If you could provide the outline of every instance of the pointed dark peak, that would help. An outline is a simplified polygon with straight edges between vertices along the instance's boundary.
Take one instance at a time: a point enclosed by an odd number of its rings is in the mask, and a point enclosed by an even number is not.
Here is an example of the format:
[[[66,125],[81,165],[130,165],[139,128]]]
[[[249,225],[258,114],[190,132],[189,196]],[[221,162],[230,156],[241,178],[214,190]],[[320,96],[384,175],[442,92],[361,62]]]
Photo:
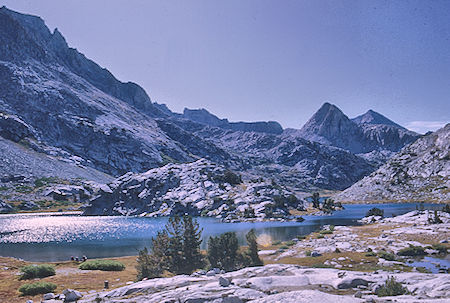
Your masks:
[[[404,128],[381,114],[370,109],[364,114],[356,117],[351,120],[360,125],[363,124],[384,125],[394,126],[400,128],[404,129]]]
[[[328,123],[332,121],[343,120],[347,122],[351,122],[349,118],[335,105],[327,102],[325,102],[320,108],[310,119],[305,125],[304,127],[311,124],[316,125],[321,125],[325,123]]]

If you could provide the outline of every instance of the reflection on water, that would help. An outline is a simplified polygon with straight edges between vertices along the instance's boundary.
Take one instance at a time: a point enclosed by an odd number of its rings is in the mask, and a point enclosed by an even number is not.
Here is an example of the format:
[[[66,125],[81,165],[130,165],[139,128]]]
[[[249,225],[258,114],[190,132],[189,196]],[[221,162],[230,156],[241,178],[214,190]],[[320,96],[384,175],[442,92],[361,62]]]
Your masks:
[[[446,269],[450,269],[450,255],[448,255],[443,258],[439,258],[426,256],[420,259],[415,260],[411,263],[407,263],[405,264],[411,267],[423,267],[425,268],[432,273],[438,273],[440,268]]]
[[[151,237],[166,224],[167,218],[115,217],[110,216],[88,217],[59,214],[15,214],[11,215],[0,215],[0,256],[12,256],[33,261],[47,261],[66,260],[73,256],[85,255],[91,258],[136,255],[139,249],[149,245]],[[290,222],[224,223],[212,218],[197,218],[203,230],[203,239],[229,231],[235,231],[241,244],[245,242],[245,234],[254,227],[259,235],[264,234],[274,240],[289,240],[298,235],[306,235],[327,224],[340,225],[355,225],[357,220],[363,217],[367,211],[375,205],[367,204],[363,205],[346,205],[346,210],[338,211],[330,216],[305,216],[305,222]],[[384,204],[375,206],[384,209],[385,216],[399,215],[415,209],[417,204]],[[425,204],[425,208],[441,208],[439,205]],[[203,249],[207,241],[203,241]]]

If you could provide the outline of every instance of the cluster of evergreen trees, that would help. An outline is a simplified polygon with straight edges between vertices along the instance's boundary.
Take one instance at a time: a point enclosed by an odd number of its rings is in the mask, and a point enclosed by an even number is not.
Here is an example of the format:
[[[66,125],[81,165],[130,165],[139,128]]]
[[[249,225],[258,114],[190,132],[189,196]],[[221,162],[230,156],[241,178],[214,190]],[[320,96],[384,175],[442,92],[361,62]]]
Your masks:
[[[321,205],[319,193],[315,192],[310,198],[312,203],[312,207],[323,210],[324,212],[331,213],[337,209],[335,208],[343,208],[342,203],[338,202],[335,203],[333,199],[329,198],[325,199],[322,203],[322,205]]]
[[[200,229],[198,222],[188,215],[181,218],[176,216],[170,218],[166,225],[164,230],[160,231],[155,238],[152,238],[152,247],[150,251],[145,248],[139,252],[136,266],[138,273],[137,279],[160,277],[165,271],[175,274],[190,274],[196,270],[206,267],[214,268],[218,268],[229,271],[249,266],[259,266],[264,264],[258,256],[258,251],[255,231],[252,229],[246,236],[248,248],[244,253],[240,252],[237,238],[235,232],[228,232],[218,236],[209,238],[207,256],[203,256],[200,249],[202,228]]]
[[[220,268],[226,271],[230,271],[249,266],[261,266],[263,263],[258,254],[257,239],[254,228],[247,233],[246,237],[248,248],[244,253],[240,252],[239,249],[238,240],[235,232],[228,232],[218,236],[209,238],[207,256],[210,266],[214,268]]]

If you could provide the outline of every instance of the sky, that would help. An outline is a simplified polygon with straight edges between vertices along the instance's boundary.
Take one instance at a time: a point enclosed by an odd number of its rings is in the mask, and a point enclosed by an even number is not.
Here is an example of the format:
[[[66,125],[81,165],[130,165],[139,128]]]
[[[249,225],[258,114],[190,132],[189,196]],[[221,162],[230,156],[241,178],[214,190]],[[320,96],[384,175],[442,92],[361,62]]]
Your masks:
[[[351,118],[372,109],[402,125],[419,132],[437,129],[450,121],[450,1],[367,1],[237,0],[171,1],[59,0],[0,0],[0,4],[17,11],[42,17],[50,29],[58,28],[70,45],[113,73],[119,80],[135,82],[143,87],[154,102],[165,103],[174,112],[182,112],[183,108],[205,108],[219,117],[235,121],[279,121],[283,127],[300,128],[324,102],[334,103]]]

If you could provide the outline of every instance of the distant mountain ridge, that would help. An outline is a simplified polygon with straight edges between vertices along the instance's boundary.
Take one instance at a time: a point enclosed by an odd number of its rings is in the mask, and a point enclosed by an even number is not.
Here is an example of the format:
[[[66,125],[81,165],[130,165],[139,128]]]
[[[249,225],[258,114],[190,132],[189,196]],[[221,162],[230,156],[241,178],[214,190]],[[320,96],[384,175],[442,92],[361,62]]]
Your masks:
[[[356,117],[352,119],[351,120],[358,124],[364,124],[383,125],[387,125],[396,127],[401,129],[405,129],[406,130],[407,129],[403,127],[382,115],[372,110],[369,110],[364,114]]]
[[[239,131],[243,131],[247,132],[250,131],[267,133],[274,134],[280,134],[283,132],[283,128],[281,126],[278,122],[272,121],[264,122],[266,121],[254,122],[229,122],[228,119],[220,119],[216,116],[210,113],[205,109],[191,109],[185,108],[183,112],[182,117],[193,121],[212,126]]]
[[[353,119],[348,118],[337,106],[329,103],[324,103],[321,107],[299,131],[293,132],[296,135],[308,140],[315,141],[323,144],[330,145],[345,149],[357,154],[386,150],[396,152],[406,145],[416,140],[419,135],[402,127],[383,116],[371,110],[364,114]]]
[[[360,119],[368,122],[358,124],[351,120],[335,106],[326,103],[301,130],[283,130],[280,124],[274,121],[262,122],[230,122],[226,119],[221,119],[205,110],[185,110],[183,114],[173,113],[163,104],[154,103],[143,89],[135,83],[123,83],[116,79],[111,73],[69,46],[58,29],[51,33],[41,18],[14,12],[3,7],[0,12],[0,135],[10,143],[4,144],[7,155],[17,151],[17,142],[24,148],[49,156],[48,161],[56,160],[78,167],[89,168],[89,174],[76,170],[79,177],[97,176],[101,179],[109,180],[127,173],[141,173],[164,166],[169,163],[186,163],[203,159],[243,173],[244,178],[264,177],[303,190],[314,188],[333,189],[345,189],[377,168],[373,161],[354,154],[358,152],[396,150],[414,138],[409,132],[392,125],[371,124],[370,121],[380,121],[379,117]],[[58,162],[54,170],[55,175],[61,166]],[[0,168],[5,167],[11,163],[0,163]],[[23,167],[22,160],[16,167]],[[29,169],[36,176],[37,170]],[[30,159],[36,159],[34,152]]]

